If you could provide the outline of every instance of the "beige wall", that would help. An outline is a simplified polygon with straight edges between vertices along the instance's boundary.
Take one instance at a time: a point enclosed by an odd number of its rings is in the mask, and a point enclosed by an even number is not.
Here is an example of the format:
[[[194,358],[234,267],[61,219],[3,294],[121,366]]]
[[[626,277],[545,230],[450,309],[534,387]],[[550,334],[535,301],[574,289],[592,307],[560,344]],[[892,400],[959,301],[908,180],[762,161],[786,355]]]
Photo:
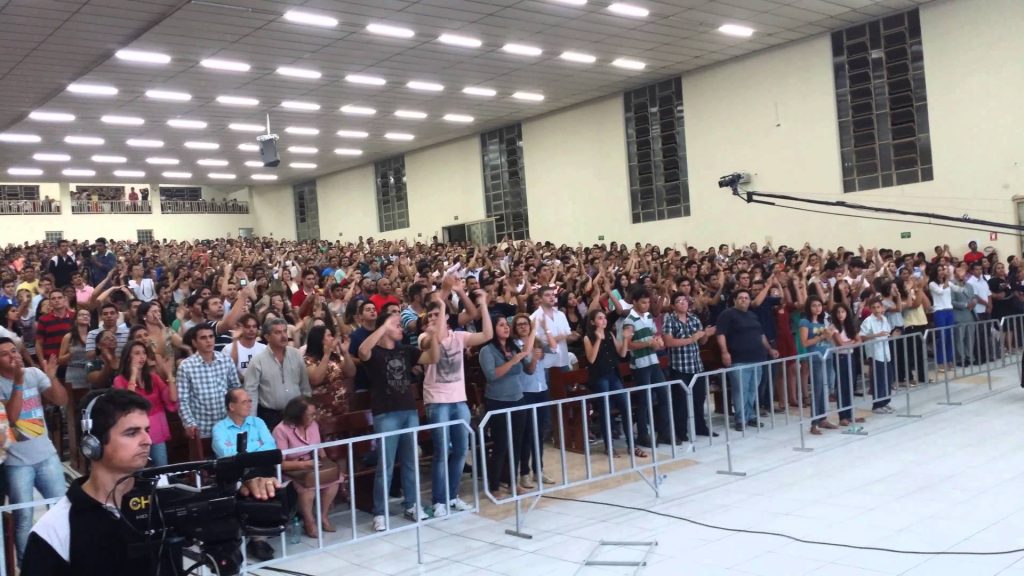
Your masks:
[[[296,236],[296,232],[294,216],[294,202],[291,184],[277,184],[275,185],[253,187],[253,196],[252,222],[255,236],[270,236],[294,240]]]
[[[999,33],[1006,23],[1024,21],[1024,3],[1017,0],[941,0],[921,6],[927,88],[935,179],[927,183],[847,194],[842,189],[829,35],[823,35],[683,75],[691,209],[691,217],[638,225],[631,224],[621,95],[604,98],[524,122],[524,159],[532,238],[560,242],[611,240],[706,245],[728,242],[814,243],[853,246],[859,243],[919,250],[947,242],[960,251],[970,238],[998,246],[1003,253],[1017,251],[1017,240],[1004,233],[990,243],[988,233],[883,221],[872,215],[858,219],[746,204],[717,188],[717,177],[737,170],[753,173],[752,189],[808,197],[878,205],[1016,223],[1013,195],[1024,194],[1020,165],[1022,109],[1017,100],[1024,89],[1024,41],[1016,34]],[[390,238],[430,237],[458,216],[460,221],[483,217],[482,183],[478,138],[470,137],[406,155],[411,228],[386,234],[378,232],[371,165],[318,180],[323,238],[350,240],[359,235]],[[901,240],[900,232],[912,232],[912,239]]]

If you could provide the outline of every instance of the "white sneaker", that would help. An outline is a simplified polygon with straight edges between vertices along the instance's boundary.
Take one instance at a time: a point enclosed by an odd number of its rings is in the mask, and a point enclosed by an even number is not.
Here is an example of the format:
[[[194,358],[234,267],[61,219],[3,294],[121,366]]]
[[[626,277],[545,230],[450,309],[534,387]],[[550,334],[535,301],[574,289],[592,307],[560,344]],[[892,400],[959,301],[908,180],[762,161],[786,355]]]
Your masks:
[[[415,506],[405,510],[404,515],[407,519],[414,521],[421,521],[429,519],[429,517],[423,510],[418,508]]]
[[[436,518],[448,516],[448,510],[446,505],[442,503],[434,503],[432,510],[432,517]]]
[[[880,408],[875,408],[871,411],[875,414],[886,414],[889,412],[884,408],[886,407],[878,407]]]
[[[470,505],[459,498],[455,498],[449,502],[449,508],[455,511],[459,512],[468,511],[472,509]]]
[[[891,414],[896,413],[896,410],[890,406],[889,407],[888,405],[884,407],[884,410],[887,412],[885,413]]]
[[[378,532],[382,532],[387,529],[385,516],[381,515],[373,516],[373,527],[374,531]]]

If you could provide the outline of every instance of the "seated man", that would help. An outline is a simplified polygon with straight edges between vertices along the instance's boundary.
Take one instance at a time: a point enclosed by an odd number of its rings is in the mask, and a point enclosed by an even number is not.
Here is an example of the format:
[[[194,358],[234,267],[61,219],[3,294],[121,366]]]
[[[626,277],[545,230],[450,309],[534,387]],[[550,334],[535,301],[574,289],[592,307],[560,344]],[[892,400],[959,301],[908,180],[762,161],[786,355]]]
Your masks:
[[[91,461],[90,474],[73,481],[66,496],[51,508],[31,530],[21,572],[22,576],[114,576],[118,575],[133,576],[156,573],[156,566],[148,554],[126,555],[126,538],[135,537],[116,512],[106,506],[111,502],[120,503],[124,495],[134,488],[134,480],[130,476],[147,465],[152,442],[148,433],[150,404],[144,397],[126,390],[114,389],[84,399],[86,407],[95,398],[88,416],[90,433],[100,441],[99,456]],[[262,500],[272,498],[280,484],[273,478],[252,478],[244,483],[241,493]]]
[[[246,452],[252,452],[277,449],[276,443],[265,423],[257,417],[251,415],[253,401],[244,388],[229,389],[225,395],[226,417],[214,425],[212,432],[212,448],[218,459],[234,455],[239,451],[236,442],[240,433],[246,433]],[[275,555],[271,546],[262,538],[249,538],[246,554],[259,561],[271,560]]]

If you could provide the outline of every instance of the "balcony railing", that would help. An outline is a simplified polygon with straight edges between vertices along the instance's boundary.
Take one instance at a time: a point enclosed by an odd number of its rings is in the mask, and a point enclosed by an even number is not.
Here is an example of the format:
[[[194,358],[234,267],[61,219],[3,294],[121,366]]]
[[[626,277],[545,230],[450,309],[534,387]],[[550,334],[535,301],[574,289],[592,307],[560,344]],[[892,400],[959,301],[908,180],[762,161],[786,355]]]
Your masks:
[[[170,200],[162,200],[160,205],[162,214],[202,214],[206,213],[223,214],[249,214],[249,206],[248,202],[235,200],[204,200],[192,201]]]
[[[51,200],[0,200],[0,215],[15,214],[36,214],[59,215],[61,212],[60,202]]]
[[[93,201],[81,200],[72,202],[72,214],[152,214],[152,203],[149,201],[106,201],[97,200]]]

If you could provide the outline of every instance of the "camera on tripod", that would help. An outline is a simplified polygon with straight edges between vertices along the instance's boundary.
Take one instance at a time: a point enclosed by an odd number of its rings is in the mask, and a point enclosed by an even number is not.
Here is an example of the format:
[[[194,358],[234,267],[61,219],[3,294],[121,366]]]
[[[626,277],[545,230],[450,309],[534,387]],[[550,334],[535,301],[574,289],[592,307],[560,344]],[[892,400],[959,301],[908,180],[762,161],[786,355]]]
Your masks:
[[[243,536],[273,536],[281,534],[296,511],[297,501],[295,489],[290,484],[277,489],[274,498],[263,501],[238,495],[238,482],[244,478],[275,475],[273,467],[282,462],[280,450],[255,452],[246,452],[216,460],[190,462],[140,470],[133,475],[135,482],[133,489],[123,496],[120,508],[122,517],[144,540],[133,553],[153,555],[167,574],[181,573],[182,560],[186,555],[223,576],[238,574],[242,559],[241,546]],[[214,482],[200,487],[181,484],[157,485],[160,476],[203,472],[212,473]],[[198,554],[184,548],[197,546]]]

